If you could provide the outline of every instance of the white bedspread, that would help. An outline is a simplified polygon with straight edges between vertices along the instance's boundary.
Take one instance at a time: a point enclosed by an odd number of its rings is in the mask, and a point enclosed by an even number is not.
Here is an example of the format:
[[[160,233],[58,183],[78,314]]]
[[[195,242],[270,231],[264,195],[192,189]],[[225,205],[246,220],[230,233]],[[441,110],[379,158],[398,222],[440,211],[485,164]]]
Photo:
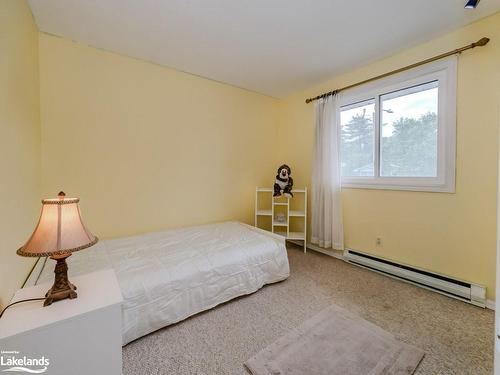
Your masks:
[[[168,325],[182,320],[192,315],[242,295],[253,293],[264,285],[286,279],[289,275],[289,265],[284,240],[271,234],[238,222],[227,222],[216,224],[192,227],[111,240],[102,241],[93,247],[73,254],[68,260],[70,277],[104,268],[114,268],[124,298],[123,311],[123,345],[142,336]],[[45,282],[53,280],[54,261],[49,259],[37,283]]]

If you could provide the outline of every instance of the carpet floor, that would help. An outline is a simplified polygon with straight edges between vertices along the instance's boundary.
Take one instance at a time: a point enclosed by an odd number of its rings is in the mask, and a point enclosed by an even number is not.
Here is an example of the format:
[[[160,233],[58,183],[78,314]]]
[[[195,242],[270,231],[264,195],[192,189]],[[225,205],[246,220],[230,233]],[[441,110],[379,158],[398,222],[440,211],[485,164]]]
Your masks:
[[[290,244],[288,250],[291,272],[290,278],[282,282],[266,286],[252,295],[242,297],[136,340],[123,348],[123,375],[173,374],[235,375],[249,373],[242,363],[306,320],[333,303],[350,311],[388,331],[400,340],[423,350],[427,353],[414,374],[421,375],[474,375],[491,374],[493,366],[493,340],[494,312],[476,307],[375,273],[319,253],[311,252],[304,254],[299,247]]]

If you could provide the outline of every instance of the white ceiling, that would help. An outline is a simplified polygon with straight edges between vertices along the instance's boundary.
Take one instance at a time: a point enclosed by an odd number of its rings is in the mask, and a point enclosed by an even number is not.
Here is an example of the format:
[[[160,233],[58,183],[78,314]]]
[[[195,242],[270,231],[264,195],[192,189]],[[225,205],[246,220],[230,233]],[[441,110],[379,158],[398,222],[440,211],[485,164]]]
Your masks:
[[[276,97],[283,97],[297,90],[303,89],[352,68],[391,54],[435,37],[500,10],[500,0],[482,0],[476,10],[464,10],[464,0],[186,0],[28,0],[40,30],[121,54],[134,57]]]

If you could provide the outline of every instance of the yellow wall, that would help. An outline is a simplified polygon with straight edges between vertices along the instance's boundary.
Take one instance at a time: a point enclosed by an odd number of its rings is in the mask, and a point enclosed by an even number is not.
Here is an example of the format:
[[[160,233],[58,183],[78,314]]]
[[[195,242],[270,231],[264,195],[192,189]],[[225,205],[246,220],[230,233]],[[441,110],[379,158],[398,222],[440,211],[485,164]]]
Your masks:
[[[345,237],[346,247],[368,252],[373,254],[487,286],[489,299],[494,299],[495,287],[496,222],[499,103],[500,97],[500,13],[492,16],[434,40],[385,59],[333,78],[327,82],[291,96],[281,103],[280,138],[281,157],[293,167],[296,185],[310,185],[313,139],[313,104],[305,104],[303,99],[389,71],[419,60],[468,44],[484,36],[491,37],[491,42],[487,46],[463,53],[459,58],[457,89],[457,178],[455,194],[360,189],[347,189],[343,191]],[[382,237],[382,246],[376,246],[376,237]]]
[[[84,220],[95,234],[104,238],[232,219],[252,222],[255,185],[269,185],[273,182],[276,164],[274,146],[277,136],[277,100],[258,94],[142,61],[107,52],[42,33],[39,40],[40,56],[40,80],[42,132],[42,188],[45,196],[54,196],[61,189],[80,197]]]
[[[5,305],[24,280],[33,260],[17,256],[15,252],[28,238],[36,223],[40,203],[40,138],[39,99],[38,78],[38,31],[33,21],[30,9],[24,1],[14,0],[1,0],[0,5],[0,168],[1,173],[0,192],[2,199],[0,221],[0,306]]]

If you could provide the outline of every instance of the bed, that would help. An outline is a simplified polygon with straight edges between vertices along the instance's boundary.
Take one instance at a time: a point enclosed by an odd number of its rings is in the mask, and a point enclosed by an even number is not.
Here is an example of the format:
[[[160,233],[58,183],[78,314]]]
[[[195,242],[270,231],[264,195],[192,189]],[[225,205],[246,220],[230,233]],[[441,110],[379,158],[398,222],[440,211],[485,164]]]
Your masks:
[[[122,310],[122,337],[123,345],[147,334],[239,296],[255,292],[264,285],[286,279],[289,275],[289,267],[284,238],[239,222],[220,223],[152,233],[130,237],[101,241],[92,247],[68,257],[70,281],[72,276],[107,268],[114,268],[124,299]],[[48,260],[44,266],[41,258],[40,264],[30,276],[27,285],[53,281],[54,261]]]

